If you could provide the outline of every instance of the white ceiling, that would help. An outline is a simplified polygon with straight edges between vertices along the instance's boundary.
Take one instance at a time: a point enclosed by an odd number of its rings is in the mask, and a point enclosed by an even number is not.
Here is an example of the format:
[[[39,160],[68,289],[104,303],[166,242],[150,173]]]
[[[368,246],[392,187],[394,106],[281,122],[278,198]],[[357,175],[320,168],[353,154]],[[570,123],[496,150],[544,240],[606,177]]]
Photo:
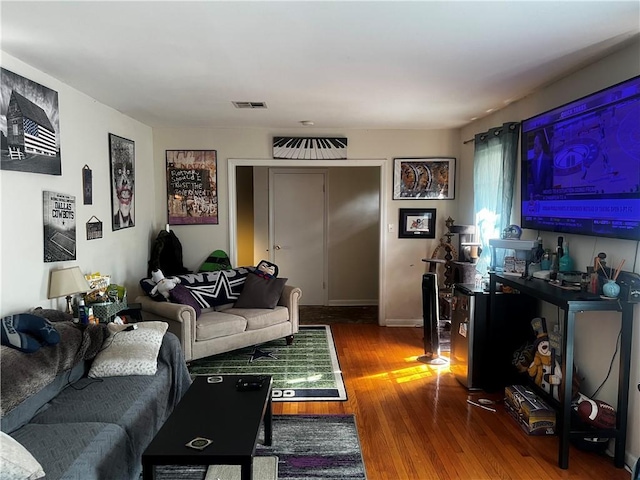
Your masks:
[[[1,50],[149,126],[186,127],[265,127],[285,129],[299,127],[302,120],[311,120],[319,128],[408,129],[455,128],[527,95],[546,84],[614,50],[640,33],[640,1],[537,1],[299,2],[175,2],[165,1],[119,2],[1,1]],[[267,110],[235,109],[231,101],[265,101]]]

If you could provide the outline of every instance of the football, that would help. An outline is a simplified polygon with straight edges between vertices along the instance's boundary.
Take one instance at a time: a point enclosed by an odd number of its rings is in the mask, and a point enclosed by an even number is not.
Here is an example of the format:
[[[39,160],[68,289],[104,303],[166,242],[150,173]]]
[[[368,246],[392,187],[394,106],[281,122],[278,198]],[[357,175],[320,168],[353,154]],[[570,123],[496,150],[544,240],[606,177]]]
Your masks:
[[[616,411],[612,406],[602,401],[591,399],[579,393],[579,398],[575,409],[579,418],[587,424],[596,428],[607,429],[616,427]]]

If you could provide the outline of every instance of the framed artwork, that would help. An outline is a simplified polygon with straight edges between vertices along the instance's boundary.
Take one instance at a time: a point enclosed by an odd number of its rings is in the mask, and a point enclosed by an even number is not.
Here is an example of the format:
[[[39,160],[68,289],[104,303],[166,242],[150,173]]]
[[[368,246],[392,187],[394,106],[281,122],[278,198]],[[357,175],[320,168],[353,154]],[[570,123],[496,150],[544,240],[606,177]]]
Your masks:
[[[408,209],[401,208],[399,211],[399,225],[398,238],[435,238],[435,227],[436,209],[406,208]]]
[[[103,223],[97,217],[93,216],[86,222],[86,236],[87,240],[101,239],[103,236]]]
[[[2,134],[2,147],[0,157],[0,169],[62,176],[60,147],[58,93],[46,87],[1,67],[0,72],[1,81],[0,102],[0,130]]]
[[[442,158],[394,158],[394,173],[393,200],[443,200],[454,199],[455,167],[455,158],[448,157]]]
[[[134,204],[135,178],[135,145],[133,141],[110,133],[109,136],[112,210],[112,230],[114,231],[135,226]]]
[[[75,196],[48,191],[43,191],[44,263],[61,261],[76,260],[76,204]]]
[[[83,201],[84,205],[92,205],[92,170],[87,166],[89,165],[84,165],[82,170],[83,184]]]
[[[273,137],[273,159],[307,159],[311,160],[320,159],[347,159],[347,138],[343,137],[279,137]]]
[[[213,150],[166,150],[168,224],[175,225],[218,224],[217,165],[217,152]]]

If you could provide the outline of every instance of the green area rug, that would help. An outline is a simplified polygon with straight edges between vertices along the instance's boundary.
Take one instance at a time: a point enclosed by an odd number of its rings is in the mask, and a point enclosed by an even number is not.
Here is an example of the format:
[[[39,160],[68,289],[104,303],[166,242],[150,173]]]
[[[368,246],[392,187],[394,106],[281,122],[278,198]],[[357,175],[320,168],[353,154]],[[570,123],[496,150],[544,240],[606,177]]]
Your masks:
[[[278,458],[277,479],[282,480],[365,480],[366,476],[354,415],[273,415],[273,445],[268,447],[258,443],[256,456],[274,456]],[[156,480],[204,480],[207,470],[207,466],[157,466],[156,471]],[[259,438],[260,443],[265,438],[262,432]]]
[[[301,326],[300,331],[296,334],[292,345],[286,345],[285,339],[274,340],[254,347],[250,347],[193,361],[189,368],[191,375],[269,375],[273,377],[273,401],[343,401],[347,399],[345,388],[330,327],[322,324],[322,326]]]

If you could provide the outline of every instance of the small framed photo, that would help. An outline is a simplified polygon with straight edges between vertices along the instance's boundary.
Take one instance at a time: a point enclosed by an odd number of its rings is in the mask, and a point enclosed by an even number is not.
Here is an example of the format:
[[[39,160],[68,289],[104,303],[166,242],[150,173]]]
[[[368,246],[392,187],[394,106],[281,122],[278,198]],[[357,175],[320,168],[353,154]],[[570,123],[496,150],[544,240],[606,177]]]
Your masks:
[[[394,171],[393,200],[443,200],[454,199],[455,165],[455,158],[436,158],[426,157],[424,158],[394,158]]]
[[[405,209],[401,208],[399,211],[399,225],[398,238],[435,238],[435,223],[436,209],[431,209],[409,208]]]

